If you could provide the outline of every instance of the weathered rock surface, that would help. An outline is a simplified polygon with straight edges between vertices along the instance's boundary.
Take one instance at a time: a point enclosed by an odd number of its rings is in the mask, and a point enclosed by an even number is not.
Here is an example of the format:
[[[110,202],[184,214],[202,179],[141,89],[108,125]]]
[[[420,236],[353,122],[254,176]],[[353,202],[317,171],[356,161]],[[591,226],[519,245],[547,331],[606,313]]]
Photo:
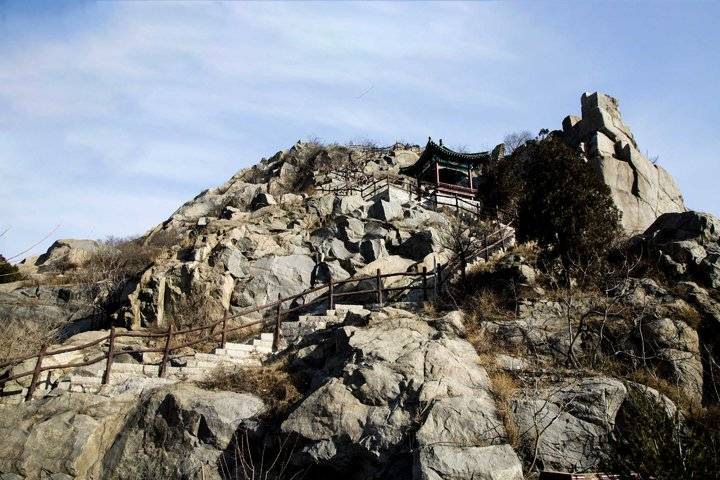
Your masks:
[[[681,213],[668,213],[661,216],[648,228],[642,236],[642,243],[652,252],[658,255],[665,268],[679,279],[687,279],[695,281],[711,288],[720,288],[720,220],[712,215],[700,212],[689,211]]]
[[[408,442],[413,436],[418,445],[412,461],[416,479],[458,478],[522,479],[522,469],[516,454],[507,444],[506,434],[489,391],[490,383],[485,370],[477,364],[477,355],[472,346],[452,333],[456,327],[457,319],[448,318],[449,328],[440,328],[446,321],[441,319],[433,326],[409,311],[386,308],[374,313],[366,312],[367,327],[346,326],[312,348],[306,347],[299,352],[296,362],[304,364],[309,355],[322,363],[311,372],[315,389],[290,415],[282,426],[283,431],[297,434],[304,440],[303,453],[309,461],[350,473],[351,478],[370,478],[385,475],[409,459]],[[323,349],[323,358],[312,355],[318,349]]]
[[[240,422],[263,411],[263,403],[253,395],[205,391],[188,384],[174,384],[167,386],[153,386],[144,390],[131,389],[111,397],[69,392],[17,406],[0,406],[0,477],[5,478],[24,478],[85,479],[186,478],[191,479],[222,478],[218,460],[230,442]]]
[[[81,265],[88,259],[91,254],[99,248],[99,243],[93,240],[73,239],[56,240],[48,249],[46,253],[38,257],[35,263],[39,268],[40,271],[56,270],[62,270],[64,266],[76,266]]]
[[[98,322],[102,316],[102,306],[107,293],[102,285],[84,285],[53,286],[21,287],[8,292],[0,292],[0,316],[5,322],[15,324],[29,332],[38,330],[43,331],[58,329],[58,337],[64,338],[80,331],[99,327]]]
[[[522,440],[533,457],[537,454],[537,458],[529,458],[530,463],[535,460],[540,467],[548,470],[582,472],[597,470],[604,459],[604,454],[608,451],[609,441],[608,436],[614,427],[616,416],[628,391],[623,383],[613,379],[597,378],[569,379],[547,387],[529,391],[514,401],[513,410]]]
[[[122,430],[105,456],[103,463],[104,476],[119,479],[132,479],[150,476],[157,478],[187,478],[192,479],[223,478],[219,458],[231,442],[240,423],[264,411],[263,401],[252,395],[227,392],[209,392],[188,384],[176,384],[171,386],[149,392],[142,398],[140,404],[128,418]]]
[[[683,198],[673,178],[666,170],[650,161],[640,152],[634,136],[622,119],[616,99],[602,93],[596,92],[591,94],[586,93],[581,97],[582,118],[570,116],[563,121],[563,135],[567,143],[573,147],[581,149],[592,166],[596,169],[610,189],[613,200],[622,214],[622,225],[628,233],[641,233],[660,215],[669,212],[683,212],[685,208]]]

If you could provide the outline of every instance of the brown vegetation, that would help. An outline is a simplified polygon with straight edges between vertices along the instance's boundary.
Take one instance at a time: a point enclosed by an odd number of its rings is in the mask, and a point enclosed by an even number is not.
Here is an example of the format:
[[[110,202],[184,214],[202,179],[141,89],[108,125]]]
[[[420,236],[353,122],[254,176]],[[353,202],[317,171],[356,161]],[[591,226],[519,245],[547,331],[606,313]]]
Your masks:
[[[47,320],[45,321],[21,322],[8,319],[0,323],[0,363],[8,361],[14,358],[36,353],[43,347],[56,343],[58,339],[57,334],[62,322]]]
[[[280,417],[301,398],[300,388],[301,384],[299,379],[288,372],[287,364],[283,359],[257,368],[252,367],[244,368],[218,368],[205,380],[200,384],[204,388],[214,390],[231,391],[241,393],[251,393],[261,398],[265,403],[267,407],[266,415],[270,417]]]
[[[506,431],[509,444],[516,448],[520,445],[520,433],[512,412],[512,399],[520,387],[517,379],[508,373],[500,371],[489,372],[489,376],[491,383],[491,389],[495,402],[498,414],[502,421]]]

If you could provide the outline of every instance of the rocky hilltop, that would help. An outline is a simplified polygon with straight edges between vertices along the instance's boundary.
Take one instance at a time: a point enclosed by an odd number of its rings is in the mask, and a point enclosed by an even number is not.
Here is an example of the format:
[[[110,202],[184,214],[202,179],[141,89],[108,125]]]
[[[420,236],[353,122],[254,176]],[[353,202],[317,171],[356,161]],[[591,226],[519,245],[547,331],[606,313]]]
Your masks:
[[[619,103],[614,97],[596,92],[591,94],[585,93],[581,99],[581,117],[570,115],[562,121],[562,135],[570,145],[581,150],[591,165],[595,167],[611,190],[613,200],[618,208],[623,213],[622,224],[627,232],[633,234],[643,232],[660,215],[664,213],[685,211],[683,197],[673,178],[662,166],[654,164],[640,151],[637,143],[629,127],[624,123],[619,110]]]
[[[720,220],[707,214],[686,211],[681,195],[668,173],[642,156],[612,97],[600,93],[582,96],[582,117],[566,117],[562,130],[529,142],[537,144],[558,139],[578,154],[578,161],[607,185],[612,202],[621,213],[622,230],[632,235],[603,252],[603,262],[577,265],[553,259],[554,246],[516,240],[517,220],[468,200],[441,201],[402,173],[419,160],[422,149],[416,146],[330,145],[301,142],[237,173],[223,185],[202,192],[138,240],[114,242],[59,240],[43,255],[20,265],[25,280],[1,286],[0,297],[7,347],[0,359],[0,479],[250,478],[449,479],[519,480],[536,477],[541,470],[641,472],[659,479],[720,465],[717,432],[714,413],[720,401]],[[494,149],[492,163],[502,162],[502,148]]]

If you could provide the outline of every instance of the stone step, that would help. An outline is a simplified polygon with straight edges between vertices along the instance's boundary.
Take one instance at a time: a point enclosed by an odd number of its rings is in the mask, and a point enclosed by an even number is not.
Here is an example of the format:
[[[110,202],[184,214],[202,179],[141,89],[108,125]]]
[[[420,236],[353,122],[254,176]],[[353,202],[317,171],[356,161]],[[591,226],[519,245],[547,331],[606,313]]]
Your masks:
[[[272,343],[274,338],[274,334],[272,333],[261,333],[260,338],[260,340]]]
[[[215,353],[210,354],[208,353],[196,353],[194,357],[187,360],[188,364],[193,361],[201,361],[208,362],[219,361],[224,355],[219,355]],[[241,353],[246,354],[246,351]]]
[[[254,345],[255,350],[257,353],[264,354],[271,354],[273,350],[271,345],[257,344],[259,345]]]
[[[144,368],[144,364],[124,363],[113,363],[111,370],[111,374],[115,372],[119,372],[128,373],[136,372],[143,373]]]
[[[218,356],[229,357],[239,359],[252,358],[256,356],[256,351],[233,350],[221,349],[216,349],[214,354]]]
[[[227,342],[225,346],[225,350],[229,350],[242,351],[253,352],[255,347],[251,344],[237,343],[231,343]]]
[[[336,304],[334,309],[336,314],[344,314],[350,311],[356,311],[365,310],[365,306],[360,304]]]
[[[313,315],[307,314],[309,315],[301,315],[298,317],[298,321],[305,323],[321,322],[325,323],[329,320],[335,320],[337,317],[333,314],[332,316],[328,315]]]
[[[210,358],[203,360],[196,360],[188,361],[187,366],[181,368],[213,368],[220,365],[239,366],[244,366],[260,364],[262,363],[259,359],[251,358],[236,358],[225,356],[216,356],[210,360]]]

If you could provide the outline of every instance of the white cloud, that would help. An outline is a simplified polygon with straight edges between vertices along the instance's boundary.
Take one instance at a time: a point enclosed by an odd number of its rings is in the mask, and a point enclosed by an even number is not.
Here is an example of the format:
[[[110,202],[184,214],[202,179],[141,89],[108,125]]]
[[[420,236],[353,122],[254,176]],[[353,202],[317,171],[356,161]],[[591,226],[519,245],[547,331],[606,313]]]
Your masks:
[[[57,220],[74,227],[67,235],[90,236],[142,231],[159,222],[176,207],[201,190],[224,181],[234,171],[312,134],[331,140],[371,137],[387,143],[399,138],[421,143],[427,135],[445,136],[450,142],[480,149],[498,142],[507,130],[558,126],[563,115],[577,109],[579,92],[607,79],[597,57],[590,63],[585,43],[572,41],[523,3],[310,3],[100,2],[59,14],[71,18],[72,28],[56,31],[66,17],[26,25],[30,33],[0,45],[0,130],[0,176],[11,180],[13,188],[0,190],[0,223],[13,223],[17,235],[0,239],[0,250],[16,250]]]

